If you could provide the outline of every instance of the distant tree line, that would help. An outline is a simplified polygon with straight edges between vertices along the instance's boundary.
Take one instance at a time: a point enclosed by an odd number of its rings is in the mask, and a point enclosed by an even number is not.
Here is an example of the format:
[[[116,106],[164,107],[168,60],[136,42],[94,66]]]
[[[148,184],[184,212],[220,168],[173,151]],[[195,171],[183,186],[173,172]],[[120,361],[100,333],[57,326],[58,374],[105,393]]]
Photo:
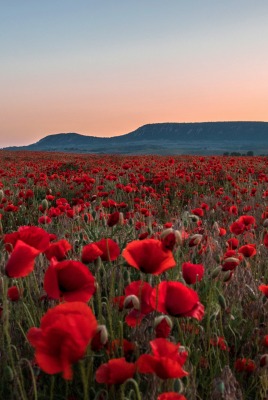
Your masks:
[[[233,152],[225,152],[224,151],[223,156],[254,156],[254,152],[252,151],[248,151],[247,153]]]

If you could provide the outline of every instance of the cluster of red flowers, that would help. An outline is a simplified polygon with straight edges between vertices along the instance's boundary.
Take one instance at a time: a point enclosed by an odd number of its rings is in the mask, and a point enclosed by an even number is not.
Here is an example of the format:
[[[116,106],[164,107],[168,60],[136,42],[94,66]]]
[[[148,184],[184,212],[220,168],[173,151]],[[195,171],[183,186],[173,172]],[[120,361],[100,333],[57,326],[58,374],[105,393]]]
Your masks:
[[[46,312],[41,319],[39,327],[31,327],[26,336],[35,351],[35,362],[47,374],[62,373],[64,379],[73,379],[72,365],[84,357],[88,349],[100,357],[104,354],[105,362],[95,368],[95,379],[100,384],[121,384],[136,374],[152,374],[161,379],[181,379],[188,375],[187,361],[188,351],[170,335],[179,329],[181,335],[180,340],[200,334],[204,315],[208,289],[206,285],[212,276],[218,288],[211,288],[212,295],[226,288],[239,269],[248,268],[268,247],[268,208],[256,201],[258,193],[266,202],[268,175],[264,172],[268,164],[264,159],[253,167],[251,160],[192,157],[186,160],[180,159],[110,157],[104,160],[95,156],[77,156],[68,163],[60,154],[57,159],[52,157],[47,159],[41,172],[37,162],[27,162],[27,169],[20,168],[24,163],[18,158],[18,165],[0,170],[0,234],[4,244],[6,258],[5,271],[10,283],[7,293],[8,304],[15,308],[26,293],[20,280],[33,273],[43,278],[40,287],[40,298],[46,300],[41,303]],[[217,305],[229,316],[233,307],[224,300],[208,306],[212,313],[204,320],[207,327],[211,317],[212,337],[207,340],[209,350],[219,353],[214,346],[236,358],[234,369],[238,372],[253,373],[256,367],[254,359],[241,357],[242,352],[237,353],[225,332],[213,331],[213,318],[221,318]],[[110,309],[126,322],[119,337],[108,338],[113,321],[105,326],[104,319]],[[158,395],[157,400],[186,400],[182,394],[170,391]],[[268,283],[261,281],[258,286],[264,297],[268,297]],[[27,225],[11,226],[11,216],[19,222],[27,214]],[[245,184],[247,175],[254,176],[253,188],[249,189]],[[125,338],[126,332],[130,332],[128,338],[138,337],[143,346]],[[219,263],[217,273],[212,273],[212,266]],[[194,318],[190,324],[180,318]],[[267,336],[263,335],[263,345],[267,347]],[[20,169],[28,172],[20,177]],[[99,325],[95,316],[102,319]],[[114,287],[102,287],[104,283]]]

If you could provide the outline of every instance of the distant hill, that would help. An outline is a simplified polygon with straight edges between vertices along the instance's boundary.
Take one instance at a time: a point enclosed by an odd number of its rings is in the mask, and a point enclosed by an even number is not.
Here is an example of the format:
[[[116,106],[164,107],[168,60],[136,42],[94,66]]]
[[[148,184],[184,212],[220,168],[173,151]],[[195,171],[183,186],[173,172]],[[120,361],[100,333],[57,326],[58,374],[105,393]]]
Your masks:
[[[205,122],[203,123],[158,123],[145,125],[132,132],[119,136],[108,138],[82,135],[77,133],[60,133],[47,136],[43,138],[36,143],[26,146],[5,148],[9,150],[52,151],[102,153],[145,154],[221,154],[224,152],[239,152],[244,153],[252,150],[256,154],[268,154],[268,122]]]

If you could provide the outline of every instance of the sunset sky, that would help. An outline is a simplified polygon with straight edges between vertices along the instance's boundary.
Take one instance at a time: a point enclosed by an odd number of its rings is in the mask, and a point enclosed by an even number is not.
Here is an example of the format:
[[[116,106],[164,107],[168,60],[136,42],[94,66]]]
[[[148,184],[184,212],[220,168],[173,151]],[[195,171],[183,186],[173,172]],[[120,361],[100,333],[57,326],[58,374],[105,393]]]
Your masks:
[[[241,120],[268,121],[268,0],[115,0],[0,0],[0,49],[1,53],[0,98],[0,147],[31,144],[49,134],[64,132],[73,132],[96,136],[112,136],[127,133],[146,123],[163,122],[185,122]]]

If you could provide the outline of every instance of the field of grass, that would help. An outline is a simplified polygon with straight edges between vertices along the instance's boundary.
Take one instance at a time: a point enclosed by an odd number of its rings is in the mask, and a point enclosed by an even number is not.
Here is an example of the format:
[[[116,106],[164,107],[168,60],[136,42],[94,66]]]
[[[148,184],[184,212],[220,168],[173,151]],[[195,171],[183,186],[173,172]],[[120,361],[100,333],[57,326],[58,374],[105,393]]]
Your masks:
[[[178,156],[126,156],[0,151],[0,398],[7,400],[102,400],[106,399],[123,400],[268,399],[268,261],[268,157]]]

